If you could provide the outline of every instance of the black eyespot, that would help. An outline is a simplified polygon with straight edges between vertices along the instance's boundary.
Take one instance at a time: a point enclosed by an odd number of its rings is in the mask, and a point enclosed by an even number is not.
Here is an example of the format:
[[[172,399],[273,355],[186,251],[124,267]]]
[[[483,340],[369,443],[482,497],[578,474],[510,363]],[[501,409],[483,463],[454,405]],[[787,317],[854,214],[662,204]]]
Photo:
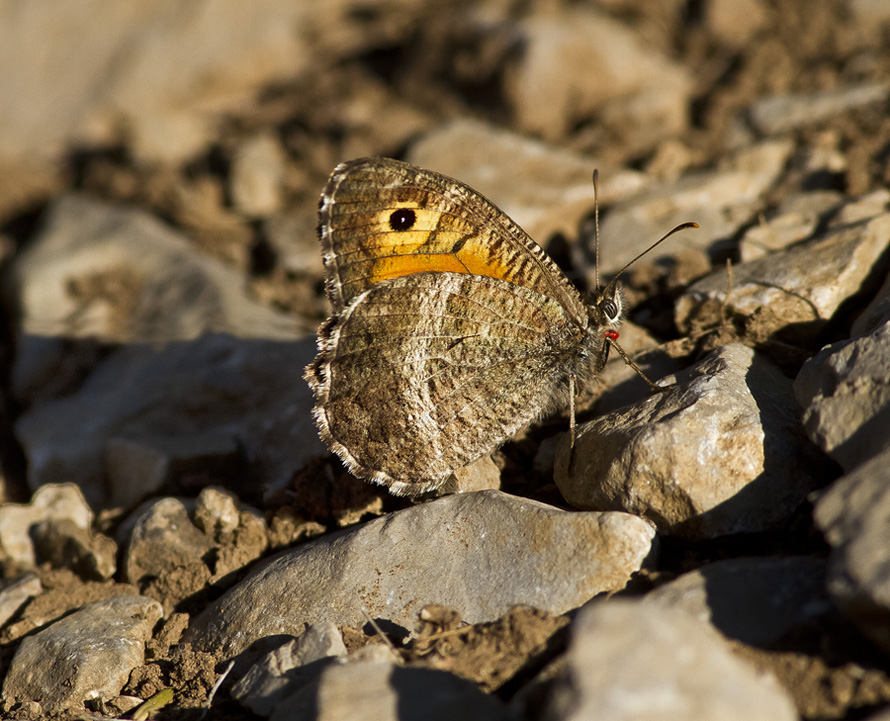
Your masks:
[[[416,214],[414,210],[402,208],[392,212],[389,218],[389,224],[393,231],[405,231],[411,229],[414,225],[416,221]]]

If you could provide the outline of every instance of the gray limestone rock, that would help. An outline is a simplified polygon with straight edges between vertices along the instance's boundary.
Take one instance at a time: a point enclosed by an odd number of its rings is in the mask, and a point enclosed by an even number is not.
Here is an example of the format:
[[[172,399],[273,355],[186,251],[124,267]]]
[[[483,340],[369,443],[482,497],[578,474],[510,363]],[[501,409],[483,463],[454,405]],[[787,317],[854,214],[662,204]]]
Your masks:
[[[801,557],[738,558],[709,563],[657,588],[645,597],[645,601],[679,609],[713,625],[725,636],[750,645],[767,646],[804,627],[830,612],[833,606],[825,589],[826,563],[821,558]]]
[[[25,701],[37,702],[44,713],[59,713],[63,711],[81,709],[84,701],[95,699],[107,700],[118,695],[133,669],[143,663],[145,643],[150,638],[154,624],[163,616],[159,602],[140,596],[122,596],[89,604],[22,641],[11,663],[3,685],[2,698],[7,705]]]
[[[324,666],[320,662],[339,657],[345,657],[347,652],[341,634],[335,625],[330,621],[315,623],[309,626],[304,633],[267,654],[253,665],[232,687],[231,695],[248,709],[261,716],[269,716],[280,702],[314,677]]]
[[[322,671],[317,679],[280,703],[271,717],[271,721],[351,721],[358,718],[368,721],[453,721],[456,717],[466,721],[502,721],[506,719],[505,709],[497,699],[483,692],[473,683],[444,671],[421,668],[406,668],[397,666],[389,659],[330,665]]]
[[[206,483],[237,480],[240,460],[250,459],[257,477],[264,478],[268,491],[286,486],[294,473],[312,457],[326,453],[311,419],[312,395],[299,373],[316,353],[314,339],[287,342],[241,339],[225,335],[208,335],[195,340],[172,343],[160,349],[144,345],[125,346],[99,365],[75,394],[37,405],[19,418],[15,428],[29,463],[29,483],[35,488],[62,475],[77,482],[94,508],[133,505],[162,486],[201,471]]]
[[[804,342],[812,340],[822,330],[844,301],[860,292],[878,260],[890,245],[890,214],[885,213],[871,219],[833,229],[810,240],[795,244],[785,250],[733,266],[731,288],[726,270],[715,272],[695,283],[677,300],[674,319],[681,331],[687,332],[694,328],[697,317],[703,310],[725,302],[730,313],[748,318],[756,315],[761,335],[780,332]]]
[[[804,364],[794,383],[794,390],[804,411],[803,420],[811,439],[848,472],[890,446],[890,319],[865,336],[827,346]]]
[[[822,496],[815,509],[814,518],[833,550],[829,560],[828,589],[838,606],[870,638],[890,653],[890,547],[887,530],[890,526],[890,448],[862,464],[838,481]]]
[[[76,527],[85,530],[89,528],[92,521],[92,512],[76,484],[47,484],[37,488],[29,504],[0,504],[0,561],[4,566],[23,570],[33,568],[36,563],[36,559],[32,533],[39,524],[50,519],[71,521]]]
[[[764,677],[735,657],[706,624],[681,611],[632,600],[612,600],[585,607],[573,623],[566,670],[553,687],[545,717],[554,721],[639,721],[643,719],[660,719],[672,721],[751,721],[796,721],[798,715],[787,693],[770,677]]]
[[[650,553],[655,530],[644,520],[622,513],[573,513],[496,491],[451,495],[394,513],[280,554],[246,578],[194,620],[185,637],[201,649],[233,655],[257,639],[274,634],[299,634],[306,625],[319,621],[356,625],[365,623],[365,614],[413,629],[418,611],[432,602],[453,608],[469,623],[495,620],[515,604],[525,604],[557,614],[573,609],[602,591],[621,589]]]
[[[818,459],[802,431],[790,382],[779,370],[748,347],[737,344],[720,347],[702,361],[676,377],[677,384],[663,392],[579,426],[574,450],[570,449],[568,436],[563,439],[555,466],[555,482],[566,500],[575,507],[590,510],[621,510],[646,517],[666,532],[697,538],[762,530],[788,516],[821,481]]]

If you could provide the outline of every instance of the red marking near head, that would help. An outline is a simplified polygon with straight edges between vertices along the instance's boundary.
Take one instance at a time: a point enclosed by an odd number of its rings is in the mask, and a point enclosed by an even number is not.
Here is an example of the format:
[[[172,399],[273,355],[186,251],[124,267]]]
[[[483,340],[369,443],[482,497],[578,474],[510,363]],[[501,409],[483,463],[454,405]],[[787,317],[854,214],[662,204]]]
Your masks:
[[[604,337],[610,338],[612,340],[616,340],[619,338],[619,334],[617,331],[611,330],[604,333]]]

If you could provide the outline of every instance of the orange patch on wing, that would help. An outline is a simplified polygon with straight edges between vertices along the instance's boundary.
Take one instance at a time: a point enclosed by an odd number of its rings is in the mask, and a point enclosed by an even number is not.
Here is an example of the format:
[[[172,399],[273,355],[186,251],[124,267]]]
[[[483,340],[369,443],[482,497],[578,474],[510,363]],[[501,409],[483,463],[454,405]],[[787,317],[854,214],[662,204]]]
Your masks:
[[[507,268],[500,264],[489,262],[463,249],[457,253],[423,253],[399,255],[378,259],[374,263],[370,276],[372,282],[424,272],[447,272],[469,274],[509,280]]]
[[[454,216],[445,218],[438,211],[420,208],[415,203],[405,202],[396,204],[376,214],[376,232],[368,233],[362,242],[365,251],[374,256],[378,256],[373,265],[369,280],[373,282],[424,272],[447,272],[476,275],[511,280],[512,273],[508,267],[494,258],[479,237],[470,237],[456,252],[452,251],[459,239],[468,237],[472,230],[463,219]],[[390,218],[393,208],[411,208],[416,214],[415,224],[409,230],[395,231],[390,228]]]

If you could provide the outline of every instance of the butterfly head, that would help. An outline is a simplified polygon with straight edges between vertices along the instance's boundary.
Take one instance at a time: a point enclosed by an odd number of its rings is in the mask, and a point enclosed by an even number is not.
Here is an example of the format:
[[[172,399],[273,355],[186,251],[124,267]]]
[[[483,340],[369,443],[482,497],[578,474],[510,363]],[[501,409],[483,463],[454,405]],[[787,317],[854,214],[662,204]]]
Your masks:
[[[621,322],[624,310],[624,299],[621,286],[616,278],[604,287],[598,288],[593,294],[588,307],[588,324],[591,329],[595,329],[597,333],[613,334],[617,337],[617,329]]]

